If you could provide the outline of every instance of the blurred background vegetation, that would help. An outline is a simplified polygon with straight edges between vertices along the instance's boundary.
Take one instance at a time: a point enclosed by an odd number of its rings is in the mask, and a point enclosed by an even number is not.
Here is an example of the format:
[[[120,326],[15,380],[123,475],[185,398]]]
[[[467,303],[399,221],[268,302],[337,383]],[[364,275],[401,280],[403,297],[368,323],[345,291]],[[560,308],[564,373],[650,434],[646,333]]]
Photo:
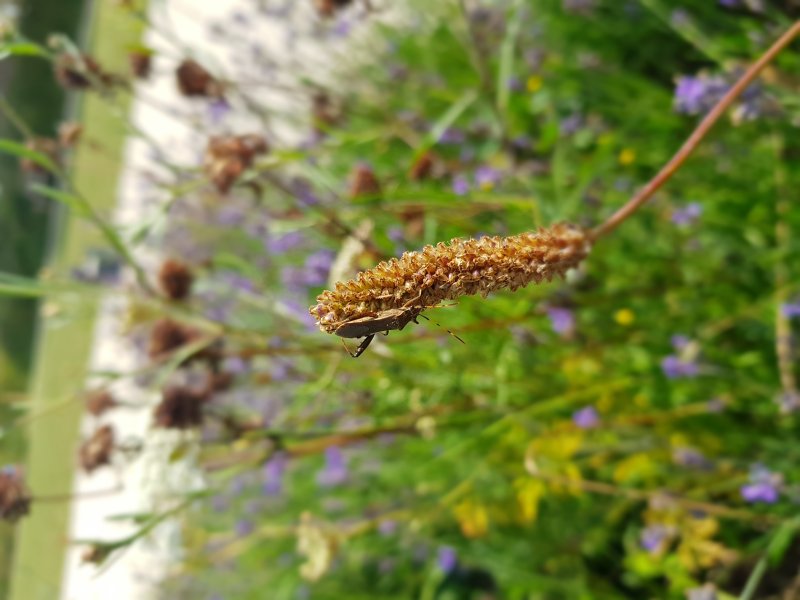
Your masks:
[[[428,311],[431,320],[379,338],[359,360],[349,358],[337,340],[320,332],[306,312],[322,289],[393,256],[450,238],[516,234],[563,220],[589,227],[602,222],[665,163],[736,76],[799,16],[792,0],[696,2],[569,0],[403,3],[400,19],[383,19],[356,3],[292,4],[250,1],[214,26],[220,46],[237,47],[245,27],[285,18],[290,37],[331,41],[322,76],[270,72],[273,47],[243,36],[270,81],[285,84],[302,109],[300,144],[274,134],[276,123],[291,118],[252,88],[251,72],[214,72],[225,89],[225,102],[209,88],[182,101],[194,108],[191,123],[201,139],[250,133],[265,137],[271,150],[250,157],[225,186],[214,178],[215,152],[158,180],[169,225],[145,230],[142,240],[176,265],[147,267],[160,296],[133,295],[125,331],[144,366],[135,373],[105,373],[108,387],[135,379],[141,393],[120,399],[133,405],[156,393],[155,427],[181,431],[164,461],[191,465],[203,478],[180,507],[182,553],[160,587],[163,598],[781,598],[800,595],[796,506],[800,499],[795,345],[798,261],[798,56],[795,47],[779,57],[668,185],[614,235],[599,241],[583,266],[559,281]],[[30,202],[15,157],[3,157],[3,226],[17,222],[0,247],[1,271],[35,277],[46,253],[49,206]],[[11,79],[6,99],[35,132],[51,136],[64,108],[47,63],[39,58],[37,78]],[[29,361],[34,303],[15,300],[0,305],[9,390],[20,389]],[[76,36],[81,11],[61,1],[65,20],[20,29],[40,42],[54,29]],[[97,544],[89,562],[101,563],[148,533],[161,512],[133,517],[143,533],[119,544]],[[61,265],[40,285],[74,284],[70,265]],[[190,272],[189,293],[175,294],[176,269]],[[309,27],[297,29],[295,11],[305,9]],[[116,465],[136,458],[117,446]],[[108,283],[79,281],[88,291]]]

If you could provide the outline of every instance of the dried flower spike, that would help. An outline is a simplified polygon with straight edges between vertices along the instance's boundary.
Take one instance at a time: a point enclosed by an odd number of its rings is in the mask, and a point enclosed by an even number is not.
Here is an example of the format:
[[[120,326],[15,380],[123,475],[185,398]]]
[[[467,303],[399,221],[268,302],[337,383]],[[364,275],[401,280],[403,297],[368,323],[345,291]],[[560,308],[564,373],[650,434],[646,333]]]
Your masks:
[[[86,411],[97,418],[109,410],[117,406],[117,402],[109,391],[104,389],[97,389],[87,393],[85,400]]]
[[[176,70],[176,77],[178,88],[181,94],[188,97],[198,97],[219,98],[223,98],[223,87],[221,83],[204,68],[201,64],[194,60],[190,59],[186,59],[180,64]]]
[[[209,392],[205,389],[198,389],[186,386],[172,386],[163,390],[162,400],[155,409],[154,416],[156,426],[163,428],[178,429],[189,429],[200,425],[203,420],[202,406],[209,398]]]
[[[28,513],[30,508],[31,497],[24,483],[22,475],[19,469],[11,465],[0,470],[0,519],[6,520],[12,522],[17,520]]]
[[[152,59],[153,52],[149,49],[145,48],[140,48],[130,52],[128,56],[130,69],[133,75],[138,79],[147,79],[151,73]]]
[[[90,473],[102,466],[110,464],[111,460],[111,455],[113,451],[115,438],[114,431],[111,425],[104,425],[95,431],[93,435],[82,444],[79,450],[79,459],[81,467],[86,473]]]
[[[212,182],[221,194],[226,194],[244,171],[252,165],[256,156],[267,153],[269,149],[268,145],[264,138],[256,134],[247,134],[235,136],[215,136],[210,139],[206,151],[204,162],[204,170]]]
[[[79,55],[64,52],[56,58],[54,66],[56,80],[64,88],[68,90],[82,90],[94,87],[105,89],[109,88],[120,82],[119,78],[104,71],[94,58],[85,54]]]
[[[190,294],[194,278],[192,272],[187,265],[179,261],[172,259],[168,259],[162,265],[158,274],[158,284],[161,289],[169,299],[178,301],[186,299]]]
[[[342,9],[351,4],[352,0],[315,0],[315,5],[318,13],[322,16],[328,18],[333,16],[337,11]]]
[[[455,300],[462,296],[480,294],[484,296],[502,289],[516,290],[533,282],[547,281],[565,274],[571,268],[575,267],[588,255],[591,244],[586,231],[572,224],[557,224],[548,228],[508,237],[484,237],[477,239],[454,239],[449,244],[441,243],[413,252],[407,252],[400,258],[381,263],[350,281],[337,283],[335,289],[323,292],[310,310],[322,331],[352,338],[368,337],[355,355],[362,353],[374,333],[402,328],[417,317],[424,310],[447,300]]]
[[[374,170],[369,166],[365,164],[359,164],[354,167],[350,175],[350,190],[349,194],[351,198],[370,197],[376,197],[381,195],[381,185],[375,174]]]

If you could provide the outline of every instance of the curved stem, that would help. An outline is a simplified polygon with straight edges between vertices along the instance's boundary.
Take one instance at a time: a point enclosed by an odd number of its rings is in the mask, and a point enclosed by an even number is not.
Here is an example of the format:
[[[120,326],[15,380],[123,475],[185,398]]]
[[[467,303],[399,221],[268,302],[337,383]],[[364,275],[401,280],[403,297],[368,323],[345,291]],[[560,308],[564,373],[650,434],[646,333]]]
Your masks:
[[[606,221],[591,232],[589,237],[596,239],[607,235],[631,215],[671,178],[674,173],[679,169],[729,107],[769,63],[800,34],[800,21],[797,21],[752,65],[748,69],[702,120],[687,140],[665,166],[640,190],[623,206]]]

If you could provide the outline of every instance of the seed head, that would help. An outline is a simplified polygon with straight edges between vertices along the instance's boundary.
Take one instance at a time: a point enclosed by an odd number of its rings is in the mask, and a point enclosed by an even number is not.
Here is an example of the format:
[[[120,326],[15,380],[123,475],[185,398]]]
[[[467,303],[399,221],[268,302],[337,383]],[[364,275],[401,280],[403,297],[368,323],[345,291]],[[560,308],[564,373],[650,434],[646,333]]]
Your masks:
[[[350,198],[371,197],[376,197],[381,195],[381,185],[375,174],[374,170],[369,166],[365,164],[359,164],[354,167],[350,175]]]
[[[86,473],[90,473],[102,466],[110,464],[114,445],[114,431],[111,425],[104,425],[95,431],[95,433],[82,444],[79,450],[79,458],[80,464]]]
[[[235,136],[215,136],[210,139],[206,151],[204,162],[204,170],[219,192],[223,194],[227,193],[244,171],[252,165],[256,156],[268,152],[269,148],[264,138],[256,134],[248,134]]]
[[[12,522],[17,520],[28,513],[30,508],[31,497],[25,485],[21,472],[16,467],[5,467],[0,472],[0,519],[6,520]]]
[[[413,308],[422,310],[459,297],[479,294],[485,298],[489,293],[503,289],[514,291],[533,282],[537,283],[564,276],[569,269],[575,267],[588,255],[590,244],[586,231],[575,225],[561,223],[538,231],[507,237],[492,236],[475,239],[453,239],[449,244],[441,243],[381,263],[372,269],[362,272],[353,280],[337,283],[334,290],[323,291],[310,311],[322,331],[332,333],[350,321],[375,316],[384,311]]]
[[[194,278],[192,272],[187,265],[177,260],[169,259],[162,264],[158,274],[158,280],[159,286],[169,299],[174,300],[184,300],[189,296]]]
[[[201,389],[185,386],[172,386],[163,390],[162,400],[156,408],[154,415],[156,425],[161,428],[182,429],[189,429],[200,425],[203,420],[202,406],[209,398],[208,389]]]
[[[195,60],[189,59],[185,59],[178,67],[176,71],[176,77],[178,88],[181,94],[188,97],[198,97],[219,98],[223,98],[223,86],[208,70]]]
[[[104,389],[97,389],[87,393],[85,400],[86,410],[93,416],[100,416],[117,405],[116,401],[109,391]]]
[[[130,52],[128,56],[130,69],[134,76],[139,79],[147,79],[150,75],[152,63],[152,51],[145,48],[140,48]]]
[[[87,54],[77,55],[73,53],[65,52],[57,57],[54,64],[55,76],[59,84],[67,90],[82,90],[92,88],[107,89],[121,82],[119,78],[104,71],[97,61]]]

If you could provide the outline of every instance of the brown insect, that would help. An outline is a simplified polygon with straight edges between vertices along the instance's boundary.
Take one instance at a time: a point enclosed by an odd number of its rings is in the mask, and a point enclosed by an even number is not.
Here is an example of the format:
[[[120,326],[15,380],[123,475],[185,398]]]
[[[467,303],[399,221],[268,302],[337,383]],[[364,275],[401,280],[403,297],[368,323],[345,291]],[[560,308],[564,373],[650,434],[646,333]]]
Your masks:
[[[361,356],[368,347],[376,334],[381,333],[387,336],[390,330],[402,330],[410,321],[419,324],[416,318],[420,317],[429,320],[425,315],[421,315],[422,311],[428,308],[436,308],[431,306],[411,306],[401,308],[389,309],[381,311],[372,316],[363,317],[342,323],[333,333],[343,338],[365,338],[353,353],[345,346],[349,354],[354,358]],[[446,331],[462,343],[466,343],[451,331]]]
[[[373,316],[364,317],[345,322],[333,332],[343,338],[365,338],[359,345],[354,353],[348,349],[348,353],[354,358],[359,357],[366,350],[377,333],[383,333],[387,335],[390,330],[401,330],[410,322],[418,323],[417,318],[425,307],[407,307],[409,308],[390,309],[378,312]]]

